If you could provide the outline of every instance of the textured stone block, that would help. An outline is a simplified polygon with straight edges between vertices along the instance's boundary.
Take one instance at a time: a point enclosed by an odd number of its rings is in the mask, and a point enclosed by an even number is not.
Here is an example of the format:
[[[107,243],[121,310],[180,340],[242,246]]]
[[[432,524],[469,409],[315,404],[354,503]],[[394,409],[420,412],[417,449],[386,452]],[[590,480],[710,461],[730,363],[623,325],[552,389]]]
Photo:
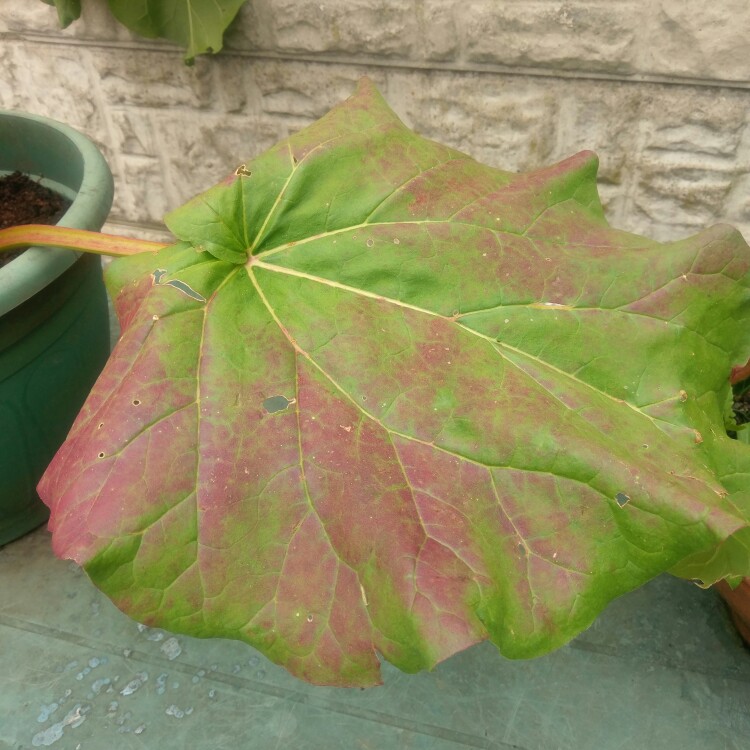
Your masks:
[[[639,19],[638,2],[522,2],[486,0],[471,0],[465,3],[461,15],[465,45],[466,59],[473,62],[512,66],[545,67],[626,73],[633,70],[635,59],[635,40]]]
[[[193,67],[184,65],[181,52],[177,50],[137,51],[115,48],[97,50],[96,66],[103,94],[109,106],[162,108],[181,107],[197,109],[209,108],[213,103],[217,84],[214,78],[212,61],[202,58],[198,59]]]
[[[279,61],[258,61],[253,66],[252,77],[260,95],[260,107],[265,114],[287,116],[291,129],[296,129],[310,121],[321,117],[332,107],[353,93],[357,82],[365,71],[358,67],[343,65],[313,65],[301,62]],[[371,76],[377,85],[384,87],[387,77],[376,69]]]
[[[422,74],[394,72],[388,76],[388,99],[409,125],[421,134],[468,153],[479,160],[507,170],[527,170],[549,162],[555,145],[555,127],[558,103],[553,91],[533,79],[523,78],[503,79],[484,76],[448,73],[426,77]]]
[[[419,45],[422,51],[422,58],[426,61],[447,61],[455,59],[460,55],[460,39],[457,19],[463,12],[462,4],[457,3],[453,0],[425,0],[417,3],[415,9],[419,24]]]
[[[707,3],[697,0],[658,0],[642,6],[647,21],[642,25],[641,52],[641,68],[653,73],[718,80],[746,81],[750,79],[750,5],[744,0],[721,0],[721,2]]]
[[[110,221],[151,226],[160,226],[165,213],[177,206],[170,198],[163,162],[157,158],[120,154],[117,160],[117,165],[113,170],[115,181],[115,196]]]
[[[107,141],[107,131],[104,113],[98,105],[96,94],[96,77],[88,50],[58,45],[45,46],[43,54],[39,54],[39,45],[23,41],[11,41],[0,45],[0,67],[2,71],[2,81],[0,85],[0,107],[19,109],[60,120],[80,130],[100,144]]]
[[[229,39],[233,47],[252,47],[286,53],[327,53],[410,58],[418,43],[420,28],[411,4],[400,0],[261,0],[253,4],[254,8],[243,11],[239,28]],[[265,33],[258,33],[262,27]]]
[[[655,231],[662,237],[669,235],[674,239],[681,232],[694,231],[714,222],[724,214],[724,207],[736,180],[748,171],[748,156],[740,150],[747,131],[745,96],[737,92],[718,93],[707,89],[677,90],[672,87],[652,87],[650,97],[644,97],[641,118],[641,147],[637,158],[638,184],[634,194],[634,217],[641,216],[641,228]],[[673,225],[678,232],[667,231]]]
[[[380,3],[375,0],[352,2],[348,0],[329,0],[323,3],[309,1],[300,3],[289,0],[255,0],[244,5],[224,38],[226,49],[250,51],[272,51],[278,54],[322,53],[368,58],[401,56],[410,61],[441,61],[459,59],[460,43],[456,19],[462,7],[453,0],[408,0]]]
[[[163,112],[156,118],[159,135],[170,146],[165,153],[165,168],[170,184],[170,203],[168,210],[175,208],[194,196],[212,186],[236,169],[239,164],[261,153],[280,139],[280,122],[259,117],[231,116],[212,114],[204,114],[193,119],[191,127],[186,129],[178,113]]]
[[[212,67],[215,88],[213,109],[220,112],[233,113],[258,113],[261,109],[261,94],[255,81],[254,70],[257,64],[253,60],[239,56],[222,55],[214,59]]]
[[[554,161],[561,160],[583,150],[592,150],[599,156],[598,184],[601,200],[610,222],[617,226],[626,226],[631,177],[633,170],[633,156],[637,150],[642,94],[640,87],[609,82],[567,80],[555,83],[554,88],[559,100],[557,120],[555,124],[556,142],[551,156]]]
[[[15,3],[6,1],[0,3],[0,33],[12,32],[17,33],[32,32],[37,33],[54,32],[59,28],[57,12],[54,8],[40,2],[31,2]]]

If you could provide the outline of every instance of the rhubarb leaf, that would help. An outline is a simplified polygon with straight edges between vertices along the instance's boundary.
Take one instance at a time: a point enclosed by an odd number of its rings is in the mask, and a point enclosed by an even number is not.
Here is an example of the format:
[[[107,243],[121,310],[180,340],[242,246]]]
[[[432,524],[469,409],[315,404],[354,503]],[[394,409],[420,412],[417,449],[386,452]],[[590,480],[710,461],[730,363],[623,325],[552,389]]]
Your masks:
[[[379,681],[379,655],[408,672],[424,669],[487,637],[508,657],[533,657],[559,647],[587,627],[610,600],[669,569],[705,582],[750,573],[747,539],[750,515],[750,446],[727,438],[722,422],[730,397],[729,372],[750,355],[750,250],[736,231],[718,226],[679,242],[661,244],[608,227],[595,189],[596,157],[586,152],[527,175],[499,171],[408,131],[366,79],[353,97],[168,217],[178,245],[112,263],[107,277],[123,333],[102,375],[38,489],[49,506],[56,554],[76,560],[119,607],[142,622],[189,634],[243,639],[300,677],[319,684],[368,686]]]

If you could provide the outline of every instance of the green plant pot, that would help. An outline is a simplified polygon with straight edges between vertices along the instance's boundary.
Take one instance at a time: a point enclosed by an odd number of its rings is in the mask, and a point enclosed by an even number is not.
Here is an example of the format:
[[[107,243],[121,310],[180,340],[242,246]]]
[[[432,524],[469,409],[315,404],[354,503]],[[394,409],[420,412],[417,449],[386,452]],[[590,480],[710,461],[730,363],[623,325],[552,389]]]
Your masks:
[[[57,249],[32,248],[0,269],[0,546],[7,543],[45,522],[49,513],[36,494],[35,486],[70,427],[109,354],[108,308],[99,258]],[[0,110],[0,174],[16,171],[43,177],[42,182],[73,202],[58,223],[63,226],[93,230],[100,229],[109,213],[113,195],[113,180],[105,159],[91,141],[67,126],[42,117]]]

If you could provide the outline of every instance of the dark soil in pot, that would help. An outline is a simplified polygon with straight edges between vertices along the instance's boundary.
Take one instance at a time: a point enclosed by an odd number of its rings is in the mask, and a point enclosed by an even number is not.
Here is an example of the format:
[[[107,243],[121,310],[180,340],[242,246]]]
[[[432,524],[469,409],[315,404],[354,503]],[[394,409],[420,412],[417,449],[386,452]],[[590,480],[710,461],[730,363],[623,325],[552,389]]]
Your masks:
[[[733,407],[734,416],[737,424],[740,425],[750,423],[750,386],[739,395],[735,395]]]
[[[23,224],[55,224],[70,204],[58,194],[18,171],[0,178],[0,229]],[[0,267],[7,263],[22,253],[23,249],[0,254]]]

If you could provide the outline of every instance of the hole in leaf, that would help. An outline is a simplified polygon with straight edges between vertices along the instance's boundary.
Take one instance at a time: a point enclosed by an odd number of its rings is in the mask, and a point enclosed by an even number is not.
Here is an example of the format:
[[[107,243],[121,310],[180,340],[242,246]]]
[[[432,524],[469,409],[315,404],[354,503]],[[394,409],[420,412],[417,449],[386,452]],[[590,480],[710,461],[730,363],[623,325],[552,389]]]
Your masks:
[[[174,279],[169,281],[164,285],[174,287],[189,297],[200,302],[204,302],[206,301],[205,297],[193,289],[189,285],[182,281]]]
[[[251,177],[252,173],[246,166],[243,162],[235,171],[235,175],[240,176]]]
[[[615,499],[619,506],[623,507],[630,501],[630,497],[626,494],[622,492],[616,493]]]
[[[105,457],[105,453],[104,452],[100,452],[98,455],[99,458],[103,458]]]
[[[277,395],[265,399],[262,404],[263,408],[270,414],[286,410],[290,404],[296,403],[294,399],[291,400],[282,395]]]
[[[205,297],[191,287],[186,283],[178,279],[174,279],[167,281],[163,281],[164,276],[168,273],[163,269],[157,269],[151,274],[154,285],[170,286],[178,290],[189,297],[200,302],[206,302]],[[154,319],[158,319],[158,316],[154,316]]]
[[[133,405],[136,406],[140,405],[141,403],[142,402],[138,399],[134,399],[132,402]]]

